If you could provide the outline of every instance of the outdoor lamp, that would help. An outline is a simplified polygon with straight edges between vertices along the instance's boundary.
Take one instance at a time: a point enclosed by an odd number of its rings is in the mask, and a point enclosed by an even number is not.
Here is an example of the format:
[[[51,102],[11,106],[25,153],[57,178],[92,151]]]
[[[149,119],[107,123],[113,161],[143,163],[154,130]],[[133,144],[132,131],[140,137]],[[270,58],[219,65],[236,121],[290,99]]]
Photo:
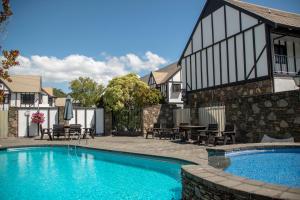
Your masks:
[[[299,88],[299,101],[300,99],[300,70],[293,78],[294,81],[296,86]]]

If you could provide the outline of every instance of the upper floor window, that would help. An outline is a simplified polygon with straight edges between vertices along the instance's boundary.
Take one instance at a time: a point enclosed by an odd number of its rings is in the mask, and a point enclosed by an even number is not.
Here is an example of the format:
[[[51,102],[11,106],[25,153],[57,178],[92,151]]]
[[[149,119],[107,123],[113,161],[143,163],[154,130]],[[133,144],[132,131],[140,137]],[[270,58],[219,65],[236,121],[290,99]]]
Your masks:
[[[34,94],[21,94],[21,104],[34,104]]]
[[[177,84],[173,83],[172,86],[172,92],[181,92],[181,84]]]
[[[287,47],[285,45],[275,44],[274,47],[275,59],[275,63],[278,64],[286,64],[287,62]]]
[[[48,102],[49,106],[52,106],[53,104],[53,98],[52,97],[48,97]]]
[[[8,104],[9,103],[10,95],[9,94],[5,94],[4,97],[3,102],[4,104]]]

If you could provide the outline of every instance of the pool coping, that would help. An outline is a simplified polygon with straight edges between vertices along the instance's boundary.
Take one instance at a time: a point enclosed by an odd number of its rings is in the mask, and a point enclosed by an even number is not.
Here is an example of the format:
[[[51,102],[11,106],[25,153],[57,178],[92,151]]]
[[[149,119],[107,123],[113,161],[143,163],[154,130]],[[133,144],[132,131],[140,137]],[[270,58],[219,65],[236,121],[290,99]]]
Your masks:
[[[111,148],[101,148],[93,146],[85,146],[80,143],[79,147],[89,149],[100,150],[104,151],[145,156],[150,156],[165,159],[170,159],[190,163],[192,164],[182,165],[182,176],[186,176],[195,181],[225,192],[240,195],[244,197],[248,197],[247,199],[296,199],[300,199],[300,188],[292,188],[279,185],[275,185],[248,179],[226,173],[222,170],[209,165],[208,162],[202,162],[200,163],[189,158],[185,159],[172,155],[168,156],[164,155],[163,156],[152,153],[148,153],[131,150],[119,150]],[[254,143],[250,144],[242,144],[211,147],[207,147],[206,149],[208,153],[207,160],[213,155],[222,156],[227,152],[234,151],[255,149],[259,148],[294,147],[300,147],[300,143]],[[68,146],[68,143],[56,143],[52,144],[46,143],[44,144],[12,144],[0,146],[0,149],[14,148],[31,147],[56,146]],[[183,183],[183,190],[185,186]]]
[[[271,184],[259,181],[249,179],[237,176],[224,172],[223,169],[218,169],[209,165],[205,165],[193,166],[189,165],[187,166],[182,166],[182,168],[187,177],[195,181],[210,187],[232,194],[240,195],[249,199],[259,199],[263,198],[270,199],[300,199],[300,188],[296,188],[288,187],[280,185]],[[256,143],[252,144],[243,144],[223,146],[209,147],[206,149],[208,152],[208,158],[215,156],[220,157],[224,157],[225,153],[230,152],[245,150],[263,149],[278,148],[287,148],[293,147],[300,148],[300,144],[294,143]]]

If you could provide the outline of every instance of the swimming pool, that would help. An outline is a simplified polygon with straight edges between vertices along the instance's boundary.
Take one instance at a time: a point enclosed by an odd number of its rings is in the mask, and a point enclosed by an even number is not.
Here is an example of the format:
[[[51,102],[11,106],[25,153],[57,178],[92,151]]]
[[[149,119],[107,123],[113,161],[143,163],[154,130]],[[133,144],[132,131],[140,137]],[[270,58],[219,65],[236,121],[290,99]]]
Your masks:
[[[265,149],[249,150],[230,152],[225,154],[226,158],[230,158],[230,164],[224,171],[235,175],[269,183],[273,184],[277,184],[295,188],[300,188],[300,148],[277,148],[273,149]]]
[[[64,199],[62,200],[75,199],[144,199],[181,199],[181,165],[186,164],[182,161],[145,156],[139,156],[128,154],[111,152],[81,148],[71,150],[66,147],[32,147],[28,148],[11,148],[4,150],[0,150],[0,195],[1,199],[9,200],[18,199],[29,199],[33,200],[38,199]]]

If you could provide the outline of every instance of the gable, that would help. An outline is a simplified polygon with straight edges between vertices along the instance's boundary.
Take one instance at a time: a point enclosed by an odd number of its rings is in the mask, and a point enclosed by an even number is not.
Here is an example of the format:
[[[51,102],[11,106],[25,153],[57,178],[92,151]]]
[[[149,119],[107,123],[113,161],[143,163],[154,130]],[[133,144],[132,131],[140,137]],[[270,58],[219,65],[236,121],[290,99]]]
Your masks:
[[[203,48],[205,48],[228,37],[229,37],[249,28],[261,22],[262,19],[254,14],[242,9],[235,6],[228,2],[232,1],[216,0],[212,1],[208,0],[205,5],[186,45],[179,61],[183,58]]]
[[[267,41],[266,33],[268,26],[261,18],[230,4],[228,0],[217,0],[215,1],[208,1],[199,19],[180,59],[179,64],[182,68],[182,78],[183,88],[189,91],[193,91],[222,86],[239,82],[244,82],[251,79],[266,78],[269,76],[267,52]],[[222,2],[222,4],[218,4],[214,7],[215,2]],[[211,13],[206,11],[209,7]]]

